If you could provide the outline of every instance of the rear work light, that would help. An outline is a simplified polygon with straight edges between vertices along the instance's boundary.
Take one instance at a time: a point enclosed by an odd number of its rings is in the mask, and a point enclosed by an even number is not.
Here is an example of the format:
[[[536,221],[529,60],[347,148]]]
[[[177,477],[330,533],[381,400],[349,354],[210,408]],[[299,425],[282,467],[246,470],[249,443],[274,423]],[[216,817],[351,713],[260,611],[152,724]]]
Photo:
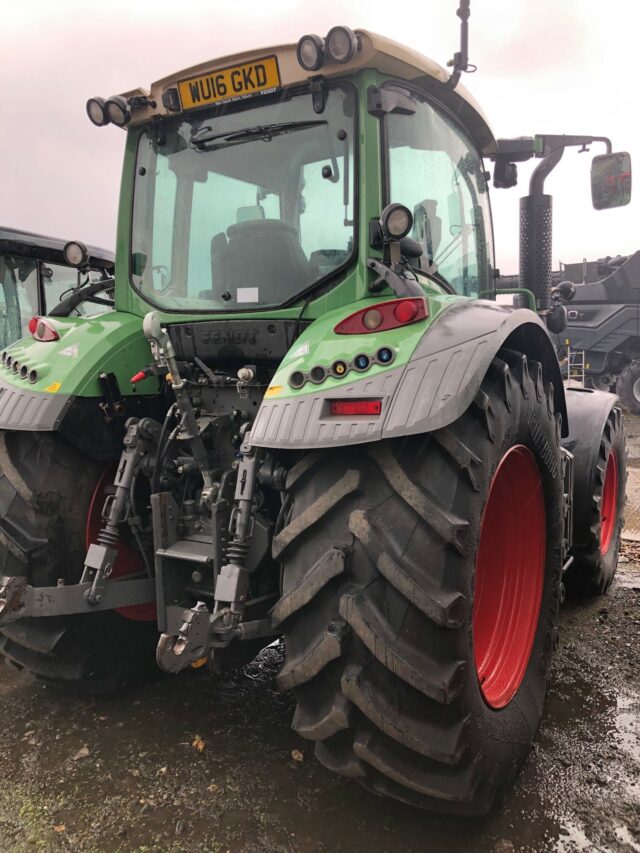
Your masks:
[[[426,319],[428,315],[426,298],[418,297],[411,298],[393,299],[364,308],[350,315],[336,325],[333,331],[337,334],[359,334],[383,331],[404,326]]]
[[[369,400],[330,400],[330,415],[335,416],[378,416],[381,414],[382,404],[382,400]]]
[[[47,319],[36,317],[32,317],[29,322],[28,327],[30,332],[35,340],[46,342],[59,340],[59,334],[53,325]]]

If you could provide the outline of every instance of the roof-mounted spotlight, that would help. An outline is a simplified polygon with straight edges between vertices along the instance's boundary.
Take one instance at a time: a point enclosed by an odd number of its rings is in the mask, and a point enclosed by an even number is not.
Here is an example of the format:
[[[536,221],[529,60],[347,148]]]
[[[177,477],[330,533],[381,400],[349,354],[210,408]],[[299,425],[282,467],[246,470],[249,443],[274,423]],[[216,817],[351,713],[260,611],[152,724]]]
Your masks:
[[[116,95],[109,98],[105,104],[105,110],[109,120],[118,127],[123,127],[131,120],[131,108],[128,102],[124,97]]]
[[[325,51],[328,58],[338,63],[347,63],[354,57],[359,47],[358,38],[352,30],[343,26],[338,26],[332,28],[327,35],[325,41]]]
[[[82,242],[76,241],[68,241],[63,248],[63,255],[67,264],[74,267],[83,267],[89,262],[89,254],[87,248]]]
[[[97,126],[103,126],[109,123],[109,118],[105,109],[105,99],[98,97],[93,97],[88,100],[86,104],[86,111],[89,118],[92,123]]]
[[[301,67],[307,71],[316,71],[321,68],[324,63],[325,53],[325,42],[320,36],[313,34],[309,34],[302,37],[297,44],[296,52],[298,61]]]
[[[408,234],[413,225],[413,216],[408,208],[400,204],[393,203],[386,206],[382,212],[379,221],[383,234],[387,240],[400,240]]]

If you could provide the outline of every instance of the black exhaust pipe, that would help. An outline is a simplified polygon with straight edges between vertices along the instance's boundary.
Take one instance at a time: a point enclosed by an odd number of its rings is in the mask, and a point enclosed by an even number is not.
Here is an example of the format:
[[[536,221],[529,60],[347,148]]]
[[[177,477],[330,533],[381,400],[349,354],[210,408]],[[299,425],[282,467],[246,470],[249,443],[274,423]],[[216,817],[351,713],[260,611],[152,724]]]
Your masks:
[[[552,271],[552,196],[543,192],[545,179],[562,157],[565,148],[559,147],[554,150],[541,161],[531,176],[528,196],[520,198],[520,244],[519,271],[520,287],[530,290],[535,296],[537,311],[548,311],[551,305]]]

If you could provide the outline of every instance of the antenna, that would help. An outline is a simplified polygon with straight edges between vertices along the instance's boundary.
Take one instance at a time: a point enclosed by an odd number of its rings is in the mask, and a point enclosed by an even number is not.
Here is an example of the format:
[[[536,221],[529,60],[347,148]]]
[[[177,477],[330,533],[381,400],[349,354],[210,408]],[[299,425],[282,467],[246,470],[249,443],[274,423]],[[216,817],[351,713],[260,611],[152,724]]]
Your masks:
[[[453,72],[446,84],[448,88],[454,89],[459,81],[462,72],[469,73],[474,73],[478,67],[468,62],[468,21],[470,14],[470,0],[460,0],[460,4],[456,14],[461,19],[460,36],[460,51],[455,53],[453,59],[448,62],[447,66],[453,68]]]

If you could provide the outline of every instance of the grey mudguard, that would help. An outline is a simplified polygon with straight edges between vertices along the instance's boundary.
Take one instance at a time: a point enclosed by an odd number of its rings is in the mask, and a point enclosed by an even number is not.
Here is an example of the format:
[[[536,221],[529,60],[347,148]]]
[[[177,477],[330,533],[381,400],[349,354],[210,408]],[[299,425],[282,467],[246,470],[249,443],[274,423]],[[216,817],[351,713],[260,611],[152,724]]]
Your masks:
[[[263,400],[251,432],[251,444],[259,447],[300,449],[353,444],[431,431],[453,423],[471,404],[494,357],[503,345],[510,346],[543,364],[546,375],[554,385],[555,408],[563,416],[563,433],[566,433],[566,409],[561,375],[554,348],[544,325],[537,315],[527,309],[515,310],[487,300],[466,300],[455,303],[442,312],[426,332],[406,365],[388,370],[370,379],[362,378],[345,385],[281,400]],[[382,416],[375,418],[338,418],[330,416],[328,400],[375,397],[382,400]]]
[[[35,392],[26,388],[21,388],[7,382],[0,378],[0,429],[9,430],[34,431],[53,431],[58,427],[74,398],[65,394]]]

